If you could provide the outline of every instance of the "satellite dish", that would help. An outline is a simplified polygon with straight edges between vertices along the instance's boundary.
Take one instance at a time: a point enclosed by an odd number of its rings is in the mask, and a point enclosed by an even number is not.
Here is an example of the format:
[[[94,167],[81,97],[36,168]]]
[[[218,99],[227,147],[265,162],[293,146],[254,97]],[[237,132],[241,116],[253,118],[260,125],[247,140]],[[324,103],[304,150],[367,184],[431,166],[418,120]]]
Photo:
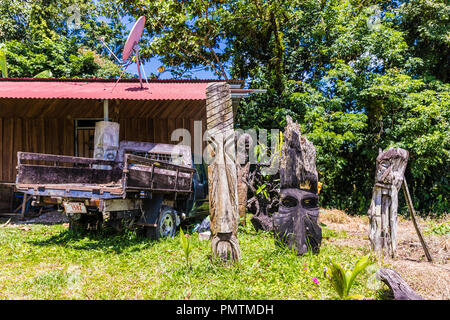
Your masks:
[[[141,16],[134,25],[128,37],[123,50],[122,57],[123,63],[126,63],[133,51],[136,51],[137,56],[138,54],[138,49],[137,45],[140,38],[143,32],[144,27],[145,23],[145,17]]]
[[[120,76],[112,90],[114,89],[124,73],[127,68],[131,63],[130,57],[134,53],[136,56],[136,60],[139,77],[140,83],[140,87],[143,88],[141,73],[141,66],[139,54],[139,48],[138,43],[143,32],[146,18],[142,15],[136,22],[132,28],[129,34],[123,49],[122,56],[122,62],[117,57],[105,43],[103,38],[98,38],[105,46],[108,50],[124,68]],[[147,84],[148,82],[146,77],[144,68],[142,67]]]

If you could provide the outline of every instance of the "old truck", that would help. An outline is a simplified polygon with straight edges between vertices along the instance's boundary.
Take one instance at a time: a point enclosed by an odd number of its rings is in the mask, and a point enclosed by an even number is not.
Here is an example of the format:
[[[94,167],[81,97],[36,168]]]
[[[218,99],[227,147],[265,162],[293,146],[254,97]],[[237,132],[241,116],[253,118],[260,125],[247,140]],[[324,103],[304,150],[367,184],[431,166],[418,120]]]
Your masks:
[[[174,235],[177,227],[182,220],[198,212],[207,205],[208,186],[205,168],[203,165],[194,165],[190,147],[181,145],[159,144],[143,142],[121,141],[115,159],[111,160],[22,152],[18,152],[16,187],[18,191],[32,196],[36,204],[51,200],[60,204],[69,219],[69,229],[98,230],[106,227],[121,230],[125,228],[135,229],[152,239],[157,239]]]

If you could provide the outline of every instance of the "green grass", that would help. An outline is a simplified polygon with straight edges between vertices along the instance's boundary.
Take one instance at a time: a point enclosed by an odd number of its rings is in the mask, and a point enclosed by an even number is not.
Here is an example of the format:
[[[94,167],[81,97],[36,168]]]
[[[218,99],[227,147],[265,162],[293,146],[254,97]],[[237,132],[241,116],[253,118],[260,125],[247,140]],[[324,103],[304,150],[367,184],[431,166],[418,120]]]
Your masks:
[[[0,227],[0,299],[186,299],[263,299],[338,299],[337,295],[324,274],[324,267],[330,258],[342,265],[353,266],[365,252],[345,247],[337,247],[326,239],[346,236],[323,227],[324,240],[319,254],[299,257],[289,250],[275,245],[274,239],[270,234],[262,232],[257,233],[249,223],[247,227],[240,229],[238,234],[242,260],[240,264],[226,267],[210,260],[210,241],[199,241],[196,233],[191,235],[192,251],[190,257],[190,267],[186,266],[179,233],[175,237],[156,242],[136,237],[134,233],[104,236],[100,234],[82,235],[74,233],[61,225],[29,225],[29,231],[14,227]],[[380,292],[370,288],[365,284],[373,275],[368,272],[359,275],[351,292],[372,299],[380,298]],[[316,285],[311,278],[317,278],[320,283]]]

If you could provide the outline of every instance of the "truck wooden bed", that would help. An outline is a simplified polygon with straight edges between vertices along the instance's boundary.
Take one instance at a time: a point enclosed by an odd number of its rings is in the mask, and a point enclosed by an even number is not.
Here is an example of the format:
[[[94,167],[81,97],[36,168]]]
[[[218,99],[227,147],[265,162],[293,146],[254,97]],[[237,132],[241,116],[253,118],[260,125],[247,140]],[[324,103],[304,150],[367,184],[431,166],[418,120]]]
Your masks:
[[[195,170],[194,168],[163,162],[132,154],[123,154],[121,161],[112,161],[87,158],[24,152],[18,152],[18,159],[16,185],[17,191],[36,196],[43,196],[73,198],[102,199],[125,198],[129,195],[137,192],[156,193],[169,193],[175,195],[179,194],[188,195],[192,192],[192,181]]]

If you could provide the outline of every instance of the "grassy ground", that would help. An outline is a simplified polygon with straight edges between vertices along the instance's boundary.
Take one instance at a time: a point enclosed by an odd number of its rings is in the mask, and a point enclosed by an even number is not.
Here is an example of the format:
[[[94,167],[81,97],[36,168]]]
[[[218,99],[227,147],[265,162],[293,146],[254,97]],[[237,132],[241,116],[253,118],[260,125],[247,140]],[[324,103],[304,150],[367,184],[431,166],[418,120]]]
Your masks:
[[[0,227],[0,299],[275,299],[338,299],[337,295],[324,274],[324,267],[330,258],[342,265],[353,266],[368,250],[335,244],[335,240],[347,237],[346,231],[336,231],[323,227],[324,239],[319,254],[299,257],[288,250],[276,246],[270,233],[256,233],[250,223],[244,228],[240,228],[238,237],[240,244],[242,259],[241,264],[227,267],[210,260],[210,241],[199,241],[196,233],[191,235],[190,240],[193,246],[189,267],[186,263],[180,243],[180,235],[158,242],[137,238],[134,233],[110,236],[93,235],[83,236],[69,231],[67,225],[15,224]],[[369,299],[383,298],[384,290],[378,290],[373,286],[374,268],[369,268],[366,272],[359,275],[351,292]]]

